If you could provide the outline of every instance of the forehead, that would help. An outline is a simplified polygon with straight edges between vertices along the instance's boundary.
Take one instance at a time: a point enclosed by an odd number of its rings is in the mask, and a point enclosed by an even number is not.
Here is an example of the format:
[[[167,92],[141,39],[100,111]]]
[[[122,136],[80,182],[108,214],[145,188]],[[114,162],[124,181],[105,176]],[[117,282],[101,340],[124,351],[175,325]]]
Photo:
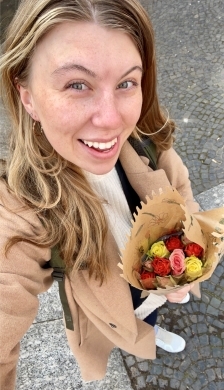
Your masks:
[[[41,40],[37,45],[31,63],[31,68],[41,62],[56,69],[62,66],[67,62],[77,60],[86,62],[90,63],[93,67],[108,66],[121,66],[125,67],[130,66],[130,62],[139,62],[133,65],[141,65],[141,59],[137,48],[132,38],[127,33],[117,29],[106,28],[93,23],[83,22],[68,21],[59,24],[51,29]]]

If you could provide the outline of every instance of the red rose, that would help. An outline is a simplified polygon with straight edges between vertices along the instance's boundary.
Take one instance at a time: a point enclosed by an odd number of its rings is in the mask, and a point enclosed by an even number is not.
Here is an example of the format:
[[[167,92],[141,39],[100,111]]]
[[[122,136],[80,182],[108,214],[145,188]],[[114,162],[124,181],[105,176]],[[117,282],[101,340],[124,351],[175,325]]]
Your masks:
[[[148,270],[143,270],[141,273],[140,278],[140,282],[143,288],[146,289],[155,289],[156,287],[156,274],[154,272],[146,271]]]
[[[141,273],[141,279],[155,278],[156,276],[154,272],[151,272],[144,269]]]
[[[185,246],[184,251],[188,257],[193,256],[200,258],[202,256],[203,252],[203,248],[199,245],[195,243],[190,243]]]
[[[170,252],[176,249],[182,249],[184,247],[183,244],[179,238],[180,237],[174,236],[169,238],[165,241],[166,248],[170,251]]]
[[[171,267],[170,262],[168,259],[164,258],[155,257],[152,262],[152,266],[154,270],[155,273],[160,276],[167,276],[171,271]]]

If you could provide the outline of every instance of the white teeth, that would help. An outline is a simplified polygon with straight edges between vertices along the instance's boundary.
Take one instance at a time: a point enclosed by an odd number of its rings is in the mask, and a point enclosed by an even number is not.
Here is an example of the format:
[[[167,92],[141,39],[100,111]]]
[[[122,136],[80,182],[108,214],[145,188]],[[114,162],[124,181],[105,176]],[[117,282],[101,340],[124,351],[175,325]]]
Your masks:
[[[97,147],[98,148],[102,150],[106,149],[107,148],[106,144],[107,145],[106,143],[99,143]]]
[[[88,145],[90,147],[94,146],[93,145],[93,143],[92,142],[82,141],[86,144],[84,145]]]
[[[98,143],[96,142],[94,142],[93,145],[94,148],[98,148]]]
[[[113,147],[117,142],[117,138],[115,138],[115,139],[111,141],[106,143],[96,142],[92,142],[84,140],[83,139],[84,144],[88,146],[89,147],[94,147],[95,149],[106,150],[107,150]]]

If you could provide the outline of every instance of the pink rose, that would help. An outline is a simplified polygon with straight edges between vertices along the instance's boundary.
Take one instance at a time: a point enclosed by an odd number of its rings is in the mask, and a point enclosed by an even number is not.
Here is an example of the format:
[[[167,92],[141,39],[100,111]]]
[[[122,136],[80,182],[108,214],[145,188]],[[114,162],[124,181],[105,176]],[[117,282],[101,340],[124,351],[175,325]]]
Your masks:
[[[185,256],[183,250],[179,249],[175,249],[171,254],[169,258],[171,267],[173,272],[171,273],[174,275],[179,275],[183,273],[186,267],[185,264]]]

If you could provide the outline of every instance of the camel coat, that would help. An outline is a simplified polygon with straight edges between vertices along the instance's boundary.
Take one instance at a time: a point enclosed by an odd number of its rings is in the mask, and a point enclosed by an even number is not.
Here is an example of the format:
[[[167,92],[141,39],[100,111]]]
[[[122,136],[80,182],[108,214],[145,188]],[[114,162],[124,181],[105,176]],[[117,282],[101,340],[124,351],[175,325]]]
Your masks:
[[[154,328],[135,317],[128,283],[120,277],[118,249],[110,231],[108,235],[106,255],[110,272],[108,280],[101,286],[93,279],[88,280],[88,270],[81,270],[67,277],[65,282],[66,292],[74,323],[74,332],[66,329],[69,345],[79,365],[83,379],[88,381],[102,379],[105,375],[108,357],[112,348],[116,346],[132,354],[145,359],[154,359],[156,355]],[[51,255],[50,248],[44,249],[21,241],[13,246],[6,257],[3,251],[8,238],[19,234],[34,237],[43,229],[39,220],[32,210],[22,208],[21,202],[8,192],[4,183],[0,181],[0,249],[1,253],[0,260],[0,390],[13,390],[15,385],[16,369],[19,353],[19,342],[31,325],[37,313],[38,307],[38,294],[45,292],[52,285],[51,269],[44,268]],[[152,171],[146,158],[140,158],[127,141],[121,150],[120,159],[130,183],[143,201],[152,190],[157,191],[172,184],[185,199],[190,212],[198,212],[198,205],[194,202],[187,169],[180,158],[173,149],[160,153],[157,171]],[[199,296],[199,291],[196,283],[195,292]]]

